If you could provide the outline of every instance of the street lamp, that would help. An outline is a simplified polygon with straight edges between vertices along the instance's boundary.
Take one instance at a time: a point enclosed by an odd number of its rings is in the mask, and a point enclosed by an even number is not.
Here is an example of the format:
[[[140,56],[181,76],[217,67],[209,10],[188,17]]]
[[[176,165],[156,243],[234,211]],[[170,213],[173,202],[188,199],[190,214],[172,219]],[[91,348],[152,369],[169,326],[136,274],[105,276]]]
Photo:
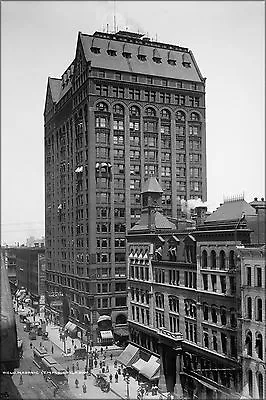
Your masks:
[[[127,371],[125,378],[126,378],[127,392],[127,400],[131,399],[130,398],[129,391],[129,386],[130,382],[129,378],[129,374]]]
[[[88,369],[88,361],[89,345],[89,331],[87,328],[86,335],[87,339],[86,354],[86,365],[85,370],[87,373]]]

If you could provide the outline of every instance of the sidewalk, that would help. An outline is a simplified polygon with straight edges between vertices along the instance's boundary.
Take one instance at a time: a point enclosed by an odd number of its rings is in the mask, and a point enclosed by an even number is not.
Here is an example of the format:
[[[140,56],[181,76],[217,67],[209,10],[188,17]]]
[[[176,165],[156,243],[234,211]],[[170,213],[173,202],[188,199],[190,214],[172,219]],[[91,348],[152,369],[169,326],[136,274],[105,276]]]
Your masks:
[[[109,346],[107,351],[106,349],[105,371],[108,364],[109,372],[105,372],[107,381],[109,381],[109,375],[112,374],[112,382],[110,385],[111,391],[121,399],[127,399],[127,384],[122,374],[118,377],[118,383],[115,383],[115,375],[120,365],[122,373],[123,367],[119,363],[115,369],[114,362],[123,350],[123,349],[115,345]],[[80,382],[80,388],[76,390],[75,385],[76,374],[79,374],[78,380],[83,383],[86,363],[86,360],[78,360],[79,370],[74,373],[69,373],[69,386],[73,387],[75,391],[79,393],[79,396],[86,398],[86,394],[82,393],[82,385]],[[60,327],[53,324],[48,324],[46,328],[50,340],[64,352],[64,341],[60,340],[59,331]],[[93,350],[97,349],[99,357],[97,360],[97,366],[95,369],[94,363],[91,372],[93,381],[98,373],[102,373],[102,370],[99,365],[100,361],[103,361],[104,356],[100,352],[101,347],[105,350],[103,346],[93,346]],[[130,376],[129,379],[129,395],[130,399],[136,399],[139,385],[136,379]],[[82,346],[79,338],[74,338],[74,345],[72,345],[72,339],[67,336],[66,343],[66,351],[70,348],[70,355],[73,354],[75,345],[79,348]],[[154,396],[149,392],[143,396],[143,400],[151,400],[149,399],[157,400],[160,398],[161,394]],[[69,363],[70,371],[73,365],[76,367],[76,360],[69,360],[65,356],[65,363]],[[111,361],[110,355],[112,352],[113,358]],[[88,379],[85,383],[90,381],[89,376]],[[100,391],[100,387],[96,389]]]
[[[64,350],[64,340],[60,340],[60,334],[59,330],[62,329],[57,325],[52,324],[54,323],[50,323],[46,325],[46,331],[48,332],[48,336],[50,340],[64,352],[65,349],[65,354],[69,355],[73,355],[74,351],[74,347],[76,346],[76,348],[81,348],[81,341],[79,338],[71,339],[73,338],[67,337],[65,340],[66,344]],[[111,352],[117,356],[118,357],[123,350],[122,348],[116,345],[110,345],[112,346],[108,346],[108,348],[107,352]],[[99,353],[102,346],[98,345],[97,346],[93,346],[93,350],[94,350],[96,349]]]

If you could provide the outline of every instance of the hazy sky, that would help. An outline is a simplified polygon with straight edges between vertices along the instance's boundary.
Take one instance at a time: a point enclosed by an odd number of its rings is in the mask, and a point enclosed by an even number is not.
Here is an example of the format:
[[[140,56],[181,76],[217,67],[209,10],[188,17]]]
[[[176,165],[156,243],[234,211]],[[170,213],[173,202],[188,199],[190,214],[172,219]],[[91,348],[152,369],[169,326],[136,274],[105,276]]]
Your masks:
[[[24,242],[29,235],[39,236],[44,234],[44,145],[43,113],[48,76],[60,77],[75,55],[78,31],[90,34],[107,27],[113,30],[113,17],[115,8],[118,28],[139,31],[159,41],[187,47],[192,50],[203,76],[207,78],[206,93],[207,137],[207,170],[208,202],[210,209],[214,209],[223,201],[223,197],[244,192],[246,201],[265,195],[265,123],[264,119],[265,101],[264,95],[265,87],[264,2],[260,1],[195,1],[97,1],[59,1],[9,1],[1,3],[1,40],[1,71],[2,75],[1,88],[2,102],[1,117],[2,217],[2,241],[11,244],[17,241]]]

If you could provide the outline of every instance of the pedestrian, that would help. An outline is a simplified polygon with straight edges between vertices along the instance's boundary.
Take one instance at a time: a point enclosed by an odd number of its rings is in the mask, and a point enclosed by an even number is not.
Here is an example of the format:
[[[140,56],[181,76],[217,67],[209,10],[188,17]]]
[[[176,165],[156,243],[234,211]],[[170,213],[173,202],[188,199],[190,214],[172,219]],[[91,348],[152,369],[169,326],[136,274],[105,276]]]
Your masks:
[[[76,365],[78,371],[79,369],[79,364],[77,360]]]
[[[112,382],[112,374],[110,372],[109,378],[111,384]]]
[[[101,346],[100,352],[101,350],[101,356],[103,353],[103,348]]]
[[[95,368],[97,368],[97,360],[95,360],[94,363]]]
[[[83,389],[83,393],[86,393],[87,389],[85,382],[82,387]]]
[[[42,347],[42,343],[41,340],[39,346]]]
[[[111,362],[113,358],[113,354],[111,352],[110,356]]]
[[[74,340],[72,338],[72,346],[74,346]]]
[[[118,383],[118,373],[116,371],[115,378],[115,383]]]
[[[54,352],[54,347],[52,345],[51,350],[52,355]]]
[[[72,368],[73,374],[75,371],[75,367],[73,363]]]
[[[105,361],[102,361],[102,366],[105,366]]]
[[[109,373],[109,366],[107,364],[106,369],[106,373]]]
[[[33,346],[31,341],[30,344],[30,349],[32,349],[32,345]]]
[[[20,376],[19,385],[22,385],[23,383],[22,373]]]
[[[68,365],[66,368],[67,374],[69,374],[70,370]]]
[[[100,368],[102,368],[103,363],[102,362],[101,360],[99,363]]]
[[[103,375],[105,372],[105,368],[103,366],[102,371]]]
[[[75,384],[76,388],[80,387],[79,386],[79,382],[77,378],[76,377]]]
[[[88,374],[84,373],[84,380],[88,379],[87,378],[87,375]]]
[[[74,350],[78,349],[77,348],[76,344],[75,346],[74,344]]]
[[[117,360],[115,360],[114,363],[114,367],[117,368]]]
[[[119,367],[117,371],[120,376],[121,374],[121,368]]]
[[[29,375],[32,376],[33,375],[32,372],[31,368],[29,368]]]

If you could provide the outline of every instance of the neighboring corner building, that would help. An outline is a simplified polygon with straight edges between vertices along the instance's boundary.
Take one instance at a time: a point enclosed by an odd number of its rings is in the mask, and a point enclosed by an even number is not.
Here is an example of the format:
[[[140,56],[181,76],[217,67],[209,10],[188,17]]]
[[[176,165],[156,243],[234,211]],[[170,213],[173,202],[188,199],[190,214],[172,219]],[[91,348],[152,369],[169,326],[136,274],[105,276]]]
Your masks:
[[[256,266],[257,280],[262,286],[254,289],[253,304],[257,311],[257,321],[243,319],[243,289],[245,293],[243,263],[239,263],[240,258],[253,247],[252,239],[261,241],[248,225],[257,226],[257,232],[263,232],[262,219],[258,222],[259,217],[256,209],[242,198],[228,200],[209,216],[201,207],[194,212],[198,219],[197,229],[179,231],[160,211],[162,192],[152,179],[142,193],[143,208],[140,220],[128,233],[128,295],[130,346],[135,346],[135,355],[128,363],[150,380],[156,380],[162,390],[174,392],[177,397],[206,399],[236,399],[247,394],[263,398],[265,385],[265,327],[260,326],[260,318],[265,322],[265,286],[265,251],[255,249],[252,264]],[[251,339],[252,356],[247,356],[243,351],[247,335]],[[152,356],[157,357],[157,371]],[[147,367],[154,372],[153,376],[147,373]],[[243,369],[247,371],[248,376],[243,375]],[[263,264],[263,273],[258,267]],[[249,329],[245,324],[254,324]],[[143,359],[138,364],[137,359]]]
[[[240,355],[242,362],[242,390],[243,398],[248,399],[266,399],[266,303],[266,280],[265,267],[266,263],[265,254],[266,246],[254,246],[250,245],[245,247],[238,247],[238,252],[239,256],[238,260],[241,270],[241,311],[242,317],[241,321],[242,325],[242,354]]]
[[[125,333],[127,318],[127,303],[125,243],[126,233],[140,218],[140,189],[150,174],[155,175],[163,188],[162,207],[166,215],[176,219],[180,200],[199,199],[206,201],[206,174],[205,80],[202,76],[192,53],[189,49],[175,45],[153,41],[141,34],[122,31],[114,34],[99,32],[89,35],[79,32],[74,60],[59,78],[48,78],[44,115],[45,143],[45,211],[47,271],[47,289],[49,294],[60,293],[65,297],[64,318],[75,324],[78,333],[82,336],[89,330],[95,343],[103,329],[121,339]],[[104,322],[105,328],[99,326]]]
[[[8,268],[8,272],[11,265],[12,271],[16,272],[15,276],[17,280],[11,279],[11,293],[19,293],[21,288],[25,289],[23,296],[30,298],[32,304],[37,308],[39,307],[39,302],[42,295],[43,302],[44,304],[45,290],[46,270],[45,253],[45,248],[35,247],[27,247],[23,246],[19,247],[11,247],[2,249]]]

